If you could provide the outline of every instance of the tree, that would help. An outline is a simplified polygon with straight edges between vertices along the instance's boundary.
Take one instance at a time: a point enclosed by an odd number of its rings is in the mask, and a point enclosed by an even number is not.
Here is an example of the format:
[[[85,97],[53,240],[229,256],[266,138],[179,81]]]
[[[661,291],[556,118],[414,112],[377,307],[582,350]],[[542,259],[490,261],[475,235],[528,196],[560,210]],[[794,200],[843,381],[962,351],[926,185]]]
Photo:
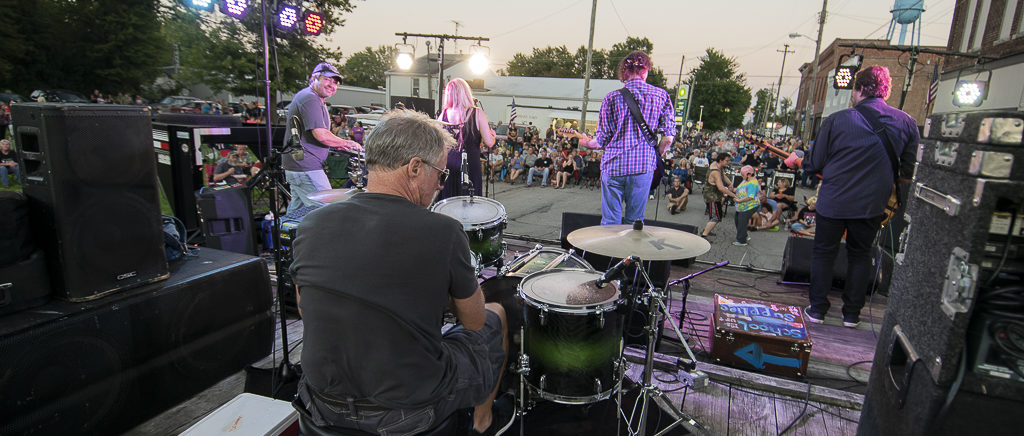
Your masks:
[[[771,109],[770,105],[774,97],[774,93],[772,89],[768,88],[763,88],[758,90],[755,95],[756,101],[752,108],[753,116],[752,125],[747,127],[760,129],[763,125],[763,121],[768,120],[770,115]]]
[[[87,93],[96,88],[105,93],[136,92],[151,83],[169,57],[160,29],[159,13],[161,0],[139,0],[127,2],[111,0],[77,1],[51,0],[1,0],[0,5],[0,60],[0,84],[24,94],[39,88],[65,88]]]
[[[385,73],[393,66],[396,53],[395,46],[382,46],[375,49],[367,46],[363,51],[352,54],[342,67],[340,72],[346,76],[345,83],[349,85],[374,89],[385,86]]]
[[[688,72],[691,85],[691,114],[696,114],[699,107],[704,105],[703,121],[705,130],[719,130],[741,126],[743,117],[749,107],[752,98],[750,89],[746,87],[746,79],[744,74],[738,72],[738,64],[734,58],[730,58],[714,48],[708,48],[704,56],[700,58],[701,64]]]
[[[531,54],[516,53],[501,74],[514,76],[584,78],[586,69],[586,47],[582,46],[572,53],[564,45],[559,47],[533,48]],[[612,50],[594,49],[592,56],[592,66],[591,77],[598,79],[616,79],[620,61],[633,50],[641,50],[649,54],[653,53],[653,43],[647,38],[628,37],[626,41],[614,44]],[[666,79],[662,68],[654,67],[649,71],[647,83],[666,89]]]

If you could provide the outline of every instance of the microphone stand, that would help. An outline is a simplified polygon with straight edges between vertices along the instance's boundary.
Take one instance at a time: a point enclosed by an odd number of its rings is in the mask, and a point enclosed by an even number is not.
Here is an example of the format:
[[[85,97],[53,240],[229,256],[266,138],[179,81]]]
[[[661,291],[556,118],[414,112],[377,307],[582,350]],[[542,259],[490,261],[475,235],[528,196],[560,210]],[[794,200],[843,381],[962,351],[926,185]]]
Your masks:
[[[681,298],[681,307],[679,323],[679,328],[683,330],[686,311],[686,304],[690,287],[690,279],[713,270],[723,267],[731,263],[727,260],[702,270],[688,275],[674,281],[670,282],[666,285],[666,288],[682,282],[683,284],[683,292]]]

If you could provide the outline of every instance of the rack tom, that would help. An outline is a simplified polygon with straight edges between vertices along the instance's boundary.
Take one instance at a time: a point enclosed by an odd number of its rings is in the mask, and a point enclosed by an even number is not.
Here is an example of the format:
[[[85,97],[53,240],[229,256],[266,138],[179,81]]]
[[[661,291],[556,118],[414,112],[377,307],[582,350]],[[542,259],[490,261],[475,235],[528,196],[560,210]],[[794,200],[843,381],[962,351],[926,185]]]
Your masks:
[[[505,249],[503,242],[503,231],[507,224],[507,217],[505,209],[501,203],[485,197],[471,196],[460,196],[446,199],[436,203],[430,207],[431,211],[449,216],[460,222],[469,240],[470,250],[480,255],[482,266],[491,266],[497,264],[503,257]]]

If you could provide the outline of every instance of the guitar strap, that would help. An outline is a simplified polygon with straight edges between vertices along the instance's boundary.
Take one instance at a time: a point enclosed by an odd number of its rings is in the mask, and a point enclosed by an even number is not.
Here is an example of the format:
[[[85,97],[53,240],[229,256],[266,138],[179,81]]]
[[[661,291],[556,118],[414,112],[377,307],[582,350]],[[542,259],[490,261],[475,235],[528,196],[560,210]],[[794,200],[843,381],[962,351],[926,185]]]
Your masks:
[[[649,143],[653,144],[656,140],[656,136],[645,121],[640,111],[639,105],[631,91],[624,87],[619,90],[619,91],[627,105],[634,121],[639,127],[642,133]]]
[[[902,196],[900,192],[899,181],[899,158],[890,140],[890,137],[879,117],[878,113],[870,110],[864,105],[855,105],[854,109],[863,116],[870,126],[872,130],[881,141],[884,146],[889,157],[893,173],[893,181],[897,194],[897,205],[902,208]]]

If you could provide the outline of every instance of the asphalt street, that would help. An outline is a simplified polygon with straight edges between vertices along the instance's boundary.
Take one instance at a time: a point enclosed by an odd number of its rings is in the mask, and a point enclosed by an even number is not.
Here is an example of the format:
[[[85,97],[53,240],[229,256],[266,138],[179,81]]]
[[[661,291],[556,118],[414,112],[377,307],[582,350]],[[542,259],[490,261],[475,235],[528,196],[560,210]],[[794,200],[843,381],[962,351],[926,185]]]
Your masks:
[[[535,179],[533,187],[526,187],[522,182],[513,185],[503,182],[494,183],[489,189],[489,197],[501,203],[506,211],[509,222],[504,234],[520,235],[543,240],[558,240],[560,235],[561,217],[563,212],[572,212],[600,215],[600,189],[571,185],[564,189],[539,186],[539,181]],[[729,260],[730,264],[774,271],[781,270],[785,245],[790,234],[787,230],[749,232],[751,242],[746,246],[734,246],[736,231],[733,219],[734,208],[729,208],[726,217],[713,231],[714,235],[709,238],[712,249],[697,259],[714,263]],[[692,225],[702,228],[708,222],[699,185],[694,185],[694,192],[685,211],[674,216],[669,213],[664,192],[657,199],[648,201],[645,218]],[[802,199],[814,194],[814,190],[798,188],[796,198],[802,205]]]

